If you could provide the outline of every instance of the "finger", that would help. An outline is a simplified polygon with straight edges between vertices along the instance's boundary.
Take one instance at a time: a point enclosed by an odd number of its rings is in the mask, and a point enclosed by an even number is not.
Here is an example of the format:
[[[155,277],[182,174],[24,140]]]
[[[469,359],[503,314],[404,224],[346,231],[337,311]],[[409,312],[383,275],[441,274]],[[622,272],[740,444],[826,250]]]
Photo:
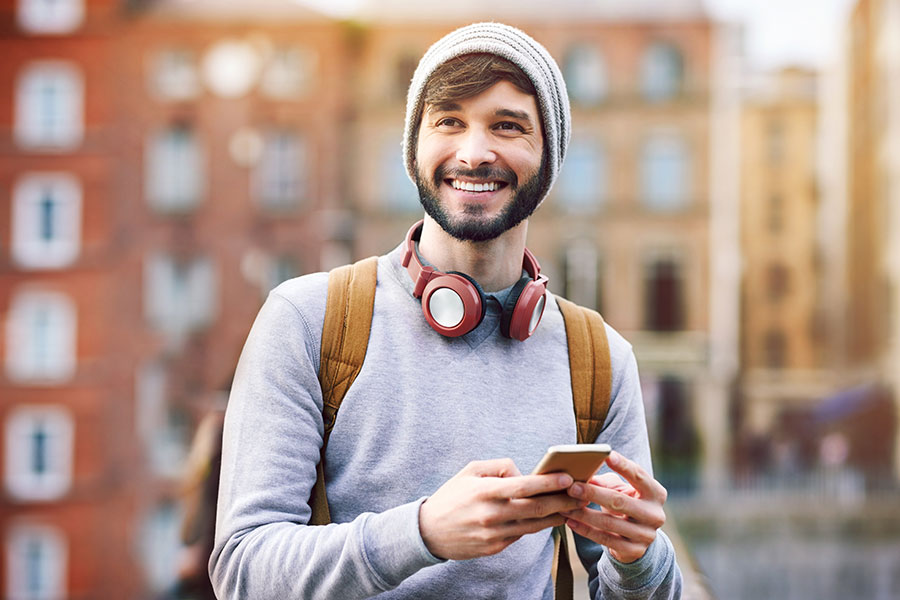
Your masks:
[[[493,482],[495,497],[508,499],[527,498],[537,495],[558,492],[566,489],[574,483],[572,477],[565,473],[550,473],[552,474],[531,475],[498,479]]]
[[[619,536],[615,534],[594,528],[582,522],[574,520],[567,520],[566,523],[572,531],[582,536],[608,548],[615,557],[619,560],[626,563],[631,562],[641,557],[646,551],[647,547],[641,544]]]
[[[640,524],[596,510],[588,509],[579,509],[562,514],[568,519],[582,524],[597,532],[605,532],[648,547],[656,538],[656,528]]]
[[[633,497],[639,494],[636,491],[633,486],[616,473],[605,473],[593,477],[590,481],[592,484],[625,493]]]
[[[664,487],[658,482],[641,466],[616,452],[612,452],[606,461],[610,468],[624,477],[638,492],[644,498],[650,498],[665,501],[667,493]]]
[[[658,502],[632,497],[627,494],[595,485],[577,483],[570,487],[568,492],[571,496],[597,504],[612,513],[632,519],[636,522],[658,528],[665,523],[665,515],[661,506]]]
[[[514,462],[508,458],[488,460],[476,461],[469,462],[460,473],[482,477],[499,477],[501,478],[522,476]]]
[[[527,519],[511,522],[506,525],[501,527],[498,533],[505,538],[516,537],[538,532],[546,529],[562,525],[566,523],[566,518],[559,514],[555,514],[550,516],[537,519]]]
[[[528,498],[516,499],[511,499],[507,505],[509,512],[510,520],[530,519],[541,518],[564,512],[576,510],[587,505],[586,501],[574,498],[564,493],[554,493],[556,494],[541,495]]]

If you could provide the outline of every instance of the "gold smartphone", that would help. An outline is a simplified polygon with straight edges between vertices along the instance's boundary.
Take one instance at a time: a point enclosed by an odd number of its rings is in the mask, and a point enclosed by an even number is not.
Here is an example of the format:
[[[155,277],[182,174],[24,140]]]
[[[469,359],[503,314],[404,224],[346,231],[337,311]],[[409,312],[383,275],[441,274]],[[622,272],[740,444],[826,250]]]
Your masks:
[[[535,468],[532,474],[542,474],[556,472],[565,472],[572,476],[575,481],[586,482],[597,472],[611,452],[611,447],[607,444],[572,444],[551,446]]]

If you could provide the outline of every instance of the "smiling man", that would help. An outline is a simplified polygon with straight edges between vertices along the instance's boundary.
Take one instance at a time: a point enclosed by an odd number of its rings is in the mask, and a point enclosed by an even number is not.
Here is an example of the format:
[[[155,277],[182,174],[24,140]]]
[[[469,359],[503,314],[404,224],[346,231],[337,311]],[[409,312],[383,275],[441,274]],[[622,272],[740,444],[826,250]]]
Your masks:
[[[525,247],[529,217],[547,195],[561,167],[569,139],[570,117],[565,87],[557,65],[543,47],[521,31],[491,22],[458,29],[433,45],[420,62],[409,89],[404,144],[407,171],[417,187],[426,214],[396,249],[378,259],[372,320],[362,369],[347,391],[325,448],[324,479],[331,525],[312,525],[312,495],[325,434],[322,387],[318,379],[329,275],[312,274],[282,284],[271,293],[252,328],[238,366],[226,418],[216,542],[209,571],[220,598],[481,598],[554,599],[552,527],[567,524],[575,533],[579,555],[589,572],[592,598],[674,598],[680,596],[681,578],[671,544],[663,533],[665,489],[653,479],[637,368],[629,343],[607,326],[612,374],[610,407],[597,440],[615,448],[603,472],[584,485],[560,474],[529,475],[547,447],[577,440],[566,332],[560,309],[534,256]]]

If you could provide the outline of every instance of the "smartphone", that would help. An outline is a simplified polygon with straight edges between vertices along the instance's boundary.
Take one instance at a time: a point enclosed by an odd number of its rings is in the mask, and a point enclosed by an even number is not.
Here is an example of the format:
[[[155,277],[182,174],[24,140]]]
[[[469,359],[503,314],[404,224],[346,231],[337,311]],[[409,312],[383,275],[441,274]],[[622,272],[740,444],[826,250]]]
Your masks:
[[[572,444],[551,446],[535,468],[532,474],[542,474],[556,472],[565,472],[572,476],[575,481],[586,482],[597,472],[611,452],[611,447],[607,444]]]

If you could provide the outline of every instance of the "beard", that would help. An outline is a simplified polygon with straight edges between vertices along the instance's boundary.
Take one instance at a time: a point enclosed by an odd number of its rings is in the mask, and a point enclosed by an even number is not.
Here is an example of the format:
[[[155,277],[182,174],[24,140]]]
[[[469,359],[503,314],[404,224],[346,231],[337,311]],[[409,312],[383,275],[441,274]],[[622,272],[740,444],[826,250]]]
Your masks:
[[[516,174],[508,169],[490,166],[484,166],[473,169],[449,169],[442,165],[437,168],[431,181],[427,180],[420,171],[416,169],[416,183],[420,201],[428,215],[445,231],[454,238],[461,241],[476,242],[483,242],[492,240],[518,225],[533,214],[541,200],[542,183],[546,174],[546,161],[542,159],[539,169],[520,186]],[[484,208],[478,205],[468,205],[462,216],[451,217],[439,200],[439,190],[447,178],[454,179],[460,177],[503,181],[511,188],[512,197],[495,217],[488,219],[484,218]]]

